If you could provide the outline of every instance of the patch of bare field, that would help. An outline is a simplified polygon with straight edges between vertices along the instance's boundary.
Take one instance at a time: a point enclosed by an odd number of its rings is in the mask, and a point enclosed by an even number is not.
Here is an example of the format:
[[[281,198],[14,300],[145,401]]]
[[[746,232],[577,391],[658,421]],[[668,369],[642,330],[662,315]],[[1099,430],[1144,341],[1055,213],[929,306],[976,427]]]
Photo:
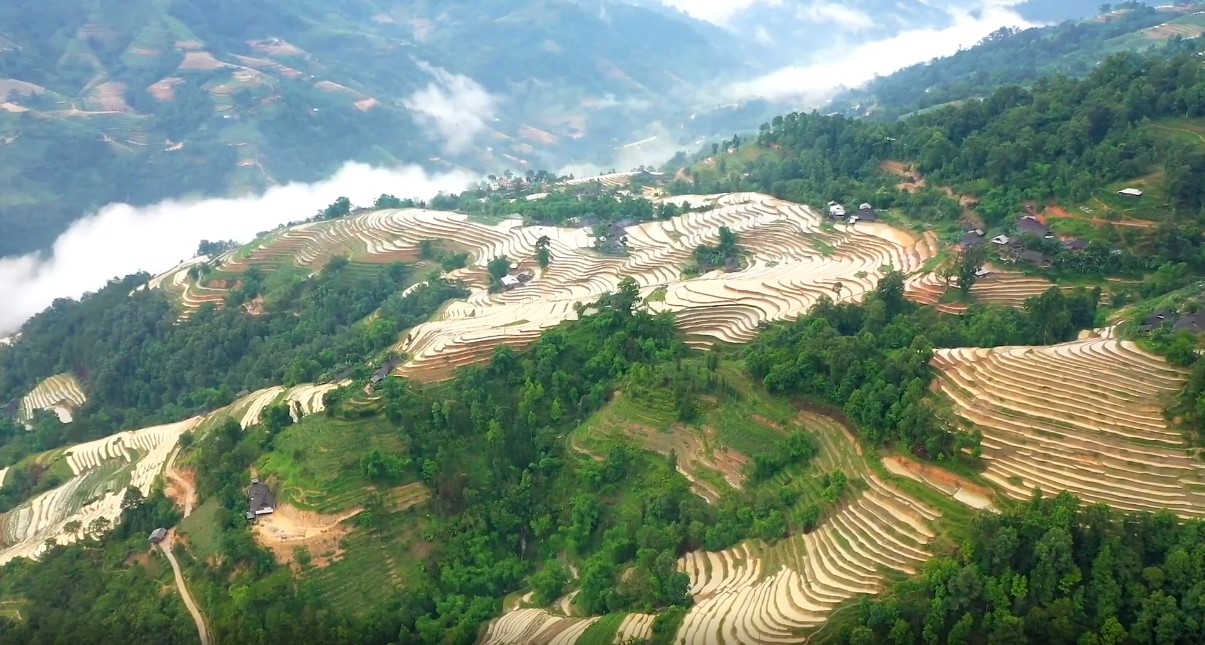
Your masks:
[[[1184,517],[1205,516],[1205,465],[1193,457],[1195,451],[1164,421],[1163,408],[1183,385],[1187,372],[1107,332],[1049,347],[1005,347],[989,349],[945,349],[936,351],[933,362],[940,372],[936,385],[951,401],[956,415],[966,424],[983,432],[982,450],[989,467],[984,475],[1009,496],[1025,500],[1036,487],[1051,495],[1067,489],[1088,502],[1102,502],[1127,510],[1170,510]]]
[[[145,48],[136,48],[138,47],[129,49],[129,53],[136,55],[143,56],[150,56],[152,57],[161,55],[162,52],[158,50]]]
[[[167,77],[156,82],[149,86],[147,90],[156,100],[163,101],[173,100],[174,96],[174,87],[184,82],[183,77]]]
[[[2,102],[0,105],[0,109],[12,113],[20,113],[29,112],[30,109],[17,104],[9,102]]]
[[[885,457],[883,461],[885,467],[893,474],[906,477],[925,484],[975,509],[987,509],[996,510],[993,502],[994,494],[990,489],[974,484],[965,478],[938,467],[922,463],[906,457],[897,455]]]
[[[305,547],[311,555],[313,565],[321,569],[337,559],[342,552],[340,544],[352,527],[345,522],[364,510],[358,507],[338,515],[326,515],[310,511],[300,510],[287,503],[278,503],[273,513],[258,518],[254,527],[255,540],[271,551],[278,562],[297,568],[296,551],[299,547]]]
[[[365,99],[359,100],[354,103],[355,107],[360,110],[366,112],[380,105],[379,102],[374,98],[370,97]]]
[[[182,40],[174,42],[174,47],[181,50],[189,51],[202,49],[204,45],[202,42],[194,40]]]
[[[279,38],[267,38],[269,39],[255,40],[248,41],[248,44],[255,50],[271,56],[304,56],[306,52],[298,47]]]
[[[118,82],[105,82],[97,85],[90,90],[85,100],[87,106],[98,110],[118,112],[128,112],[132,109],[126,102],[124,97],[127,84]]]
[[[217,59],[210,53],[206,51],[188,51],[179,67],[182,70],[215,70],[231,66]]]

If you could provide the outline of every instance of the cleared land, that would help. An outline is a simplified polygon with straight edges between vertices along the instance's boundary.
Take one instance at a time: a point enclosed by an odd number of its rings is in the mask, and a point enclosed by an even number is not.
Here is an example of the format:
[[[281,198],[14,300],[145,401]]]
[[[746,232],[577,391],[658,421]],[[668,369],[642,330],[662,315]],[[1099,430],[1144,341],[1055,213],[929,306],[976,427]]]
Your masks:
[[[1010,307],[1022,307],[1028,298],[1040,295],[1055,284],[1048,279],[1040,276],[1030,276],[1016,271],[994,271],[991,275],[978,279],[968,292],[974,300],[982,304],[993,304]],[[908,280],[906,294],[908,298],[918,303],[935,306],[939,311],[956,314],[965,311],[967,307],[964,303],[941,302],[947,291],[944,281],[933,272],[914,276]],[[1062,284],[1061,289],[1068,291],[1075,287]]]
[[[44,379],[28,394],[22,398],[20,408],[20,418],[27,422],[37,410],[53,410],[63,424],[73,422],[73,412],[88,400],[81,385],[73,374],[61,374]]]
[[[1165,508],[1185,517],[1205,516],[1205,467],[1178,433],[1168,428],[1162,412],[1169,398],[1181,389],[1187,374],[1124,339],[1090,338],[1048,347],[1005,347],[990,349],[943,349],[936,352],[932,363],[941,371],[937,384],[953,405],[953,413],[966,426],[981,429],[983,456],[989,466],[983,476],[1009,496],[1026,500],[1037,487],[1050,495],[1067,489],[1088,502],[1103,502],[1125,510],[1154,511]]]

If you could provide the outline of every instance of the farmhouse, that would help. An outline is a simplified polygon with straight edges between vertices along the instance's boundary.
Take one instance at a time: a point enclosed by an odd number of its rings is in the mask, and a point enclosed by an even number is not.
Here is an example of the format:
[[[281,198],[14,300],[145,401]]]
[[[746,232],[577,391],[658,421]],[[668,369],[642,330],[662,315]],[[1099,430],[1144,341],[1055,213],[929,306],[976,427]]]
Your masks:
[[[874,208],[868,203],[864,203],[860,205],[857,215],[857,218],[861,221],[868,221],[870,222],[877,221],[877,214]]]
[[[500,281],[503,287],[509,290],[517,287],[523,285],[519,278],[509,275],[501,277]]]
[[[959,245],[965,248],[980,246],[984,244],[984,233],[980,230],[966,232],[960,239]]]
[[[1205,312],[1198,312],[1194,313],[1186,314],[1177,319],[1173,327],[1174,331],[1188,331],[1194,334],[1199,334],[1205,331]]]
[[[1006,245],[1010,243],[1010,238],[1004,235],[999,235],[991,239],[993,244],[1000,245]]]
[[[1088,241],[1079,238],[1069,237],[1062,240],[1062,244],[1065,249],[1072,251],[1081,251],[1087,248],[1089,244]]]
[[[1039,237],[1046,237],[1050,235],[1050,231],[1049,227],[1036,218],[1030,215],[1025,215],[1020,220],[1018,224],[1018,231],[1022,233]]]
[[[275,504],[273,496],[267,485],[253,478],[251,485],[248,490],[248,494],[250,501],[248,519],[253,519],[258,516],[273,513]]]
[[[1139,197],[1143,195],[1143,191],[1138,189],[1132,188],[1124,188],[1126,189],[1119,190],[1118,194],[1125,196],[1135,197]]]
[[[846,209],[842,204],[835,202],[830,202],[828,205],[828,212],[830,217],[834,219],[842,219],[846,217]]]
[[[165,528],[160,527],[153,530],[149,538],[149,542],[153,544],[159,544],[165,539],[167,532]]]
[[[1053,265],[1051,259],[1045,255],[1037,251],[1029,250],[1023,250],[1017,253],[1016,258],[1031,263],[1042,268],[1048,268]]]

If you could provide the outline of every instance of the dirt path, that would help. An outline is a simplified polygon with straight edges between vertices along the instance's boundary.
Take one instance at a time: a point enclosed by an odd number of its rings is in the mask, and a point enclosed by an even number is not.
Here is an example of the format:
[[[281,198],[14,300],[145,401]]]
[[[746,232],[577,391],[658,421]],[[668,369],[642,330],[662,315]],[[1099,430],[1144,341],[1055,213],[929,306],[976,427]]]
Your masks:
[[[1157,225],[1155,221],[1132,218],[1117,221],[1094,217],[1080,216],[1072,213],[1057,205],[1052,205],[1045,208],[1041,214],[1051,219],[1070,219],[1090,222],[1094,225],[1101,225],[1124,226],[1139,228],[1151,228]],[[1096,201],[1100,206],[1102,210],[1109,210],[1109,207],[1097,199]]]
[[[173,571],[175,582],[182,599],[193,619],[197,628],[201,645],[211,645],[209,634],[202,614],[187,589],[181,569],[171,549],[172,540],[174,536],[174,528],[168,534],[160,544],[160,548],[168,560]]]
[[[186,586],[182,571],[171,549],[175,529],[173,527],[159,545],[161,550],[167,558],[172,569],[176,585],[181,597],[193,619],[197,627],[201,645],[212,645],[203,615],[191,596]],[[191,483],[177,472],[174,467],[175,460],[179,453],[178,447],[169,459],[164,472],[166,477],[181,488],[184,496],[183,507],[183,515],[186,519],[191,513],[195,505],[196,495],[195,489]]]
[[[183,507],[183,516],[188,517],[191,513],[195,505],[196,499],[196,492],[192,483],[182,476],[174,467],[175,460],[179,453],[178,447],[170,457],[164,471],[165,477],[179,487],[184,499],[182,505],[180,500],[174,500]]]
[[[913,194],[927,186],[926,178],[910,164],[895,160],[886,160],[880,164],[880,168],[887,173],[898,176],[904,180],[897,185],[897,189]],[[980,229],[985,229],[984,221],[974,208],[979,202],[975,196],[957,194],[950,186],[936,186],[946,195],[959,203],[964,218],[970,224]]]

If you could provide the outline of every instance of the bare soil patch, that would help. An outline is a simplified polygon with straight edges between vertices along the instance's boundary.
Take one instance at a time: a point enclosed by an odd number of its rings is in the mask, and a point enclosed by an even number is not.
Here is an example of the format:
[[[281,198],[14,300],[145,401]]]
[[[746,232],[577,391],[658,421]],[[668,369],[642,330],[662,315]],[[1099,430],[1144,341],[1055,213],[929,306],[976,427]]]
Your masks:
[[[147,56],[158,56],[162,53],[158,50],[145,48],[131,48],[129,52],[136,55]]]
[[[162,79],[149,86],[147,90],[154,98],[160,101],[166,101],[174,99],[174,87],[184,82],[184,78],[172,76]]]
[[[355,107],[366,112],[379,105],[379,102],[375,98],[369,97],[370,98],[359,100],[354,103]]]
[[[89,92],[88,102],[102,110],[118,112],[128,112],[132,111],[124,98],[126,84],[118,82],[106,82],[98,85]]]
[[[250,46],[256,50],[269,55],[288,56],[302,56],[306,54],[303,50],[288,42],[278,38],[270,38],[268,39],[247,41]]]
[[[185,54],[185,57],[179,68],[183,70],[211,70],[224,68],[230,65],[217,59],[210,53],[206,51],[190,51]]]
[[[299,547],[304,547],[310,552],[313,565],[320,568],[329,565],[342,553],[340,542],[352,529],[345,521],[361,512],[362,508],[356,508],[339,515],[325,515],[314,512],[300,510],[286,503],[278,503],[274,513],[258,518],[254,528],[255,539],[262,545],[271,550],[278,562],[298,568],[295,551]]]
[[[194,40],[183,40],[174,42],[174,46],[178,49],[185,50],[200,50],[204,46],[202,42]]]
[[[883,459],[884,466],[891,472],[926,484],[976,509],[994,508],[992,491],[986,488],[972,483],[964,478],[938,467],[921,463],[903,456],[888,456]]]

